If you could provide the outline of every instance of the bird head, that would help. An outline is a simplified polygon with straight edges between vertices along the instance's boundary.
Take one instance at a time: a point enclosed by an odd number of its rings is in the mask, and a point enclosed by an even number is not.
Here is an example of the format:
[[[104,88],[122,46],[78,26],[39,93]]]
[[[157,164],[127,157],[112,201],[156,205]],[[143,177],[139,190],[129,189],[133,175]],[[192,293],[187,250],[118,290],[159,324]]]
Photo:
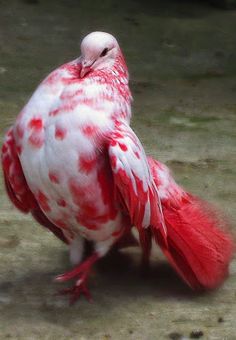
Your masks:
[[[113,65],[120,51],[120,49],[117,41],[111,34],[103,32],[92,32],[86,36],[82,41],[81,46],[81,55],[80,59],[81,66],[80,77],[82,78],[91,71],[109,67]]]

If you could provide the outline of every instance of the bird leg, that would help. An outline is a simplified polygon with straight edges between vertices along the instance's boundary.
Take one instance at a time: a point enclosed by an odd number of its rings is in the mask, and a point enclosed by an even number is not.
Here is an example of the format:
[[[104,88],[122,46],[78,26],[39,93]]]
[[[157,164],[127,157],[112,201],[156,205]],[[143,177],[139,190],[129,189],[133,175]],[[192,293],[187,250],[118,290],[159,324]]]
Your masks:
[[[92,301],[92,299],[89,291],[87,287],[87,282],[90,271],[92,266],[99,258],[100,257],[96,251],[83,262],[77,266],[72,270],[58,276],[54,279],[58,282],[63,282],[76,278],[77,280],[74,286],[69,288],[66,288],[60,291],[59,290],[59,294],[68,294],[71,296],[70,300],[70,304],[71,304],[75,303],[78,298],[83,294],[88,300],[88,301]]]
[[[146,275],[149,271],[150,265],[150,256],[152,245],[152,236],[150,228],[146,228],[148,229],[139,230],[139,236],[140,244],[142,248],[142,253],[141,270],[142,274]]]

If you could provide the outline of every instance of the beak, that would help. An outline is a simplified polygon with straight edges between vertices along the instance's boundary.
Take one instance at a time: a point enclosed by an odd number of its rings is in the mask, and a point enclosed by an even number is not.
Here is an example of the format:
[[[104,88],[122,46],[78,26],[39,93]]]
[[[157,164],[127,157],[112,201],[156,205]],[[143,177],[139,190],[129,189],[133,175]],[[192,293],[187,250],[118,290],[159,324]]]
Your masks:
[[[80,78],[83,78],[92,68],[92,66],[96,60],[93,61],[89,60],[82,59],[81,63]]]

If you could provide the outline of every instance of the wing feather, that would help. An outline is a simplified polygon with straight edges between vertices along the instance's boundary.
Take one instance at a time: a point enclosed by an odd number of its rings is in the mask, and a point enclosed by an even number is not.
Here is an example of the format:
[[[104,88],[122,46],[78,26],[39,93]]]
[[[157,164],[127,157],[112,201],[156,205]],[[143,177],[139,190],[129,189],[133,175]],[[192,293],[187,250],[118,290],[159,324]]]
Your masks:
[[[124,202],[128,213],[129,213],[131,221],[140,231],[144,228],[151,226],[160,230],[160,232],[166,237],[166,230],[160,201],[158,191],[151,174],[146,156],[142,146],[138,138],[125,121],[116,125],[116,131],[111,136],[109,147],[109,155],[116,188],[122,198],[122,202]]]

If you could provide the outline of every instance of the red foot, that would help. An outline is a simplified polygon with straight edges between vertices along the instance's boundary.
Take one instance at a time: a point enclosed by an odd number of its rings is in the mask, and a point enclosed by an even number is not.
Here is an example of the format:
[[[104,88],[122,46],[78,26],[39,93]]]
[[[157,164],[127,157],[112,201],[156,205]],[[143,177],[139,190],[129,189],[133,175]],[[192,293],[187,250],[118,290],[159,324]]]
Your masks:
[[[58,293],[60,295],[70,295],[70,305],[74,304],[80,297],[82,293],[90,303],[91,302],[94,301],[93,300],[89,291],[85,283],[81,283],[79,286],[75,285],[73,287],[61,289]]]
[[[61,282],[67,281],[74,278],[77,278],[76,284],[72,287],[63,289],[58,293],[63,295],[67,294],[71,295],[70,301],[70,305],[76,302],[79,297],[80,297],[82,293],[87,299],[87,300],[91,302],[92,300],[91,296],[86,284],[87,284],[88,275],[89,275],[92,265],[97,261],[99,257],[97,253],[94,253],[86,260],[83,263],[76,267],[72,270],[56,277],[55,280]]]

